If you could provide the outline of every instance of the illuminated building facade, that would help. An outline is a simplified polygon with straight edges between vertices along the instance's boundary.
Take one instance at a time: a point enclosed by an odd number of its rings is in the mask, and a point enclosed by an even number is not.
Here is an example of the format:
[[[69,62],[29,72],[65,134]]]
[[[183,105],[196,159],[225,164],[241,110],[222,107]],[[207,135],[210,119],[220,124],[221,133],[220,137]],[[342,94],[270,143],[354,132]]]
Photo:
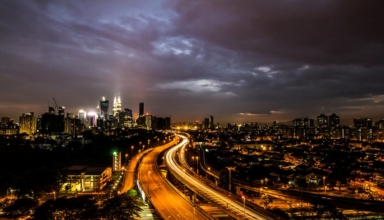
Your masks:
[[[100,100],[100,111],[101,117],[105,120],[109,119],[108,118],[109,101],[110,100],[106,100],[105,97],[102,97],[102,100]]]
[[[113,152],[112,159],[113,159],[112,162],[112,171],[121,171],[121,152],[115,152],[117,151]]]
[[[36,132],[37,126],[37,118],[35,117],[33,112],[29,112],[31,113],[21,114],[23,115],[19,117],[19,132],[20,134],[25,133],[28,135],[32,135]]]
[[[120,96],[116,96],[118,97],[114,97],[113,110],[113,114],[116,118],[118,115],[121,111],[121,101]]]
[[[125,108],[124,111],[120,112],[119,115],[119,127],[122,128],[122,127],[129,128],[133,127],[133,123],[132,110],[127,108]]]
[[[67,168],[66,169],[68,174],[66,183],[62,187],[61,191],[72,192],[83,192],[87,191],[89,192],[102,190],[107,184],[108,182],[112,180],[112,167],[99,167],[77,166],[72,166]]]

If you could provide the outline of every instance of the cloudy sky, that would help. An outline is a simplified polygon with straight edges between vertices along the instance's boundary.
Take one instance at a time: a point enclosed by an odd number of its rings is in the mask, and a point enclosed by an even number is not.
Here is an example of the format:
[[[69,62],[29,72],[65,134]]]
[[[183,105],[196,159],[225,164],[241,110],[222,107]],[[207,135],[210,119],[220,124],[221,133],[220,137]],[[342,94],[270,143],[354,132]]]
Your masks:
[[[9,116],[17,121],[21,113],[33,111],[38,115],[47,111],[47,105],[53,105],[52,97],[69,112],[96,110],[97,103],[103,95],[112,102],[114,94],[120,94],[124,108],[130,108],[137,116],[139,102],[145,102],[145,111],[158,116],[172,116],[172,121],[196,121],[213,114],[216,122],[227,123],[260,122],[271,123],[275,120],[286,122],[298,117],[314,118],[322,113],[329,115],[336,112],[345,124],[351,124],[353,117],[371,117],[376,121],[384,117],[384,1],[306,1],[204,0],[182,1],[171,0],[63,1],[25,1],[1,0],[0,5],[0,116]]]

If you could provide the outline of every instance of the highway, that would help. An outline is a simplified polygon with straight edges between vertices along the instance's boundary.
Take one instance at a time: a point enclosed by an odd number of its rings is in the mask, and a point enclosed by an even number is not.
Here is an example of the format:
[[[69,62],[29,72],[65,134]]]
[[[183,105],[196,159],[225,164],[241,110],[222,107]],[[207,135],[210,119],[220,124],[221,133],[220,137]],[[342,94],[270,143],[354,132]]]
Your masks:
[[[125,168],[125,174],[122,186],[119,191],[119,193],[124,193],[133,188],[134,186],[135,172],[138,164],[142,157],[146,154],[152,150],[153,149],[148,149],[146,150],[141,152],[133,157],[129,163]],[[171,144],[167,145],[170,146],[171,146]]]
[[[224,193],[207,185],[197,178],[182,170],[184,169],[180,167],[175,160],[177,152],[180,148],[188,143],[188,139],[184,136],[178,135],[182,140],[181,144],[171,148],[165,155],[165,160],[168,168],[173,171],[173,174],[175,174],[194,191],[198,194],[209,200],[213,202],[217,205],[221,207],[228,207],[227,210],[237,219],[275,219],[269,216],[264,213],[248,208],[239,202],[238,202]]]
[[[146,156],[142,160],[139,167],[138,177],[141,186],[144,191],[150,196],[150,200],[152,204],[163,219],[173,220],[174,219],[186,220],[187,219],[195,220],[209,219],[203,216],[200,212],[197,212],[192,203],[182,197],[165,179],[160,172],[157,166],[157,159],[159,154],[171,146],[166,145],[156,148]]]

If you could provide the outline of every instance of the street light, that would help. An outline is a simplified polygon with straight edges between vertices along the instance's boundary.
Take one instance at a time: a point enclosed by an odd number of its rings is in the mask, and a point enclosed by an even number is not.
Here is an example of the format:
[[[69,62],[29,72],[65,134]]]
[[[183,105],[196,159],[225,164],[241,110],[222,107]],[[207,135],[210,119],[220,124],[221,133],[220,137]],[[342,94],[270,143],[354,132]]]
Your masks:
[[[196,170],[197,168],[197,175],[199,175],[199,162],[198,161],[199,157],[197,155],[196,157],[197,165]]]
[[[128,159],[128,154],[127,153],[125,154],[126,162],[128,165],[128,161],[127,157]]]
[[[242,196],[244,203],[243,211],[244,217],[245,220],[245,196]]]
[[[133,152],[134,146],[131,146],[131,160],[133,157]]]
[[[326,195],[326,191],[325,180],[325,176],[323,176],[323,181],[324,191]]]
[[[208,180],[208,172],[206,172],[206,177]],[[210,172],[210,167],[208,167],[208,171]]]

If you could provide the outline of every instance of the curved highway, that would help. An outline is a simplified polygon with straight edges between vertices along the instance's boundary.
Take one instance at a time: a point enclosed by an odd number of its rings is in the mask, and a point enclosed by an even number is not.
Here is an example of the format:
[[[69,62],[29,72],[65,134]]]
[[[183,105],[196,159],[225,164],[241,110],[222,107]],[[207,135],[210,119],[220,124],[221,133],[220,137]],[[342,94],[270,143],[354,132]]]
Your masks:
[[[186,200],[172,188],[164,178],[160,172],[157,166],[157,159],[159,154],[171,146],[167,145],[166,146],[158,147],[156,148],[146,156],[145,156],[140,164],[139,168],[138,177],[140,184],[142,188],[150,198],[151,202],[162,218],[170,220],[175,219],[183,220],[190,219],[197,220],[208,219],[196,211],[192,204]],[[180,146],[180,144],[176,146]]]
[[[166,153],[165,157],[168,168],[172,170],[178,176],[190,187],[200,195],[210,200],[216,204],[222,207],[229,207],[227,208],[236,218],[237,219],[266,219],[270,220],[275,219],[266,214],[252,209],[249,209],[242,204],[234,200],[226,194],[223,193],[209,186],[208,186],[198,179],[188,174],[188,172],[184,172],[182,168],[177,164],[175,160],[177,152],[180,148],[188,143],[188,141],[186,137],[178,135],[182,140],[181,144],[178,145],[172,148]]]

